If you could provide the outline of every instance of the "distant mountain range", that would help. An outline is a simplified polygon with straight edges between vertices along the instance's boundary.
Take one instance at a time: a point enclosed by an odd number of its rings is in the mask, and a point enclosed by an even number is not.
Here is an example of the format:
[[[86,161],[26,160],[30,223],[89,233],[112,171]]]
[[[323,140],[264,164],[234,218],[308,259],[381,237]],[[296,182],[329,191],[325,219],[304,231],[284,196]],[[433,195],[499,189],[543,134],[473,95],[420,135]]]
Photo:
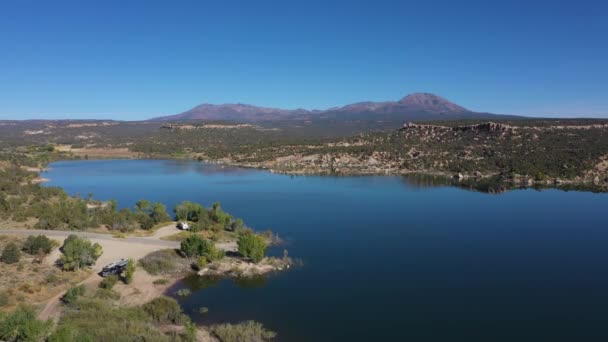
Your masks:
[[[202,104],[180,114],[153,118],[152,121],[181,121],[204,120],[226,120],[231,121],[254,122],[285,120],[313,120],[317,119],[348,120],[404,121],[419,120],[445,120],[468,119],[519,118],[516,116],[474,112],[436,95],[428,93],[415,93],[406,96],[398,101],[374,102],[361,102],[323,110],[314,110],[298,109],[292,110],[261,107],[245,104]]]

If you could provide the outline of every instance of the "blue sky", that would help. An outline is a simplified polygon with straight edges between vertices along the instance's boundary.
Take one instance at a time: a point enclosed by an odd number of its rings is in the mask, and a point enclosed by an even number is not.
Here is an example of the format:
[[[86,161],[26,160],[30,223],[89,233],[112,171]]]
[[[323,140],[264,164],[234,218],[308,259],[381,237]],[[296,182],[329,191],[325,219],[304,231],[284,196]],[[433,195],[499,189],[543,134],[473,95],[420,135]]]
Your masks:
[[[608,2],[600,1],[265,1],[50,1],[0,0],[0,119],[53,118],[94,118],[139,119],[181,112],[201,103],[242,103],[285,108],[325,108],[366,100],[396,100],[411,92],[433,92],[472,110],[541,116],[571,116],[608,117]]]

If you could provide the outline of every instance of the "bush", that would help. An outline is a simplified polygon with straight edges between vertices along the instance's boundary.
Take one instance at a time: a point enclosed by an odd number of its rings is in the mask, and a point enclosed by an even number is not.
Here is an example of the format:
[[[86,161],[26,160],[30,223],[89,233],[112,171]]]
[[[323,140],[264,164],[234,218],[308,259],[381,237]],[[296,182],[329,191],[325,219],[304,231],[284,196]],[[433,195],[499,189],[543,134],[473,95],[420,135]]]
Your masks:
[[[66,304],[71,305],[75,303],[78,299],[80,296],[84,295],[84,294],[86,290],[84,286],[85,285],[81,285],[70,288],[62,298],[62,301]]]
[[[156,324],[181,324],[188,320],[187,318],[182,312],[181,308],[175,299],[164,296],[155,299],[148,303],[143,305],[143,309],[152,319]]]
[[[129,259],[125,270],[124,273],[124,281],[127,285],[128,284],[132,283],[136,267],[135,261],[133,259]]]
[[[110,275],[102,280],[99,285],[99,287],[103,289],[107,289],[111,290],[119,280],[118,276],[114,275]]]
[[[50,321],[44,322],[37,320],[35,312],[32,308],[26,307],[21,307],[12,313],[3,317],[0,315],[0,340],[9,342],[18,341],[42,341],[49,333],[52,328],[52,322]]]
[[[60,260],[64,270],[77,270],[83,267],[94,265],[97,259],[101,256],[103,251],[101,246],[97,243],[93,244],[87,239],[83,237],[79,237],[71,234],[65,241],[61,249],[63,255],[61,255]]]
[[[43,235],[37,236],[28,236],[22,247],[23,251],[31,255],[35,255],[41,250],[46,254],[48,254],[53,250],[54,244],[52,240]]]
[[[221,342],[240,342],[259,341],[261,342],[268,341],[276,337],[276,333],[265,329],[261,323],[253,321],[247,321],[236,324],[224,324],[218,325],[212,328],[212,331]]]
[[[237,242],[238,246],[238,252],[244,257],[249,258],[256,263],[260,261],[264,258],[267,246],[266,240],[261,236],[255,234],[250,232],[241,233]]]
[[[169,249],[161,250],[150,253],[140,260],[140,264],[148,273],[152,275],[165,274],[171,274],[176,272],[179,270],[180,266],[178,262],[181,258],[175,250]]]
[[[0,261],[1,261],[7,264],[13,264],[19,262],[21,255],[21,253],[19,249],[15,243],[11,242],[12,243],[7,244],[0,257]]]

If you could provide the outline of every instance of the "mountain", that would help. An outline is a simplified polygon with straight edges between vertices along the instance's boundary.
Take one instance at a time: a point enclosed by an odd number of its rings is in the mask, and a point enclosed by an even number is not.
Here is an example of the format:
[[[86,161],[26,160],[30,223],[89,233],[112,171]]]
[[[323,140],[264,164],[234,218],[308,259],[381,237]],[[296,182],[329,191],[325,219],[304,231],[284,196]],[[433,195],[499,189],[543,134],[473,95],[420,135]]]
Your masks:
[[[314,110],[298,109],[292,110],[260,107],[244,104],[223,104],[219,105],[203,104],[179,114],[154,118],[153,121],[219,120],[254,122],[284,120],[311,120],[320,119],[343,120],[373,120],[396,121],[425,120],[436,120],[493,118],[516,117],[483,113],[476,113],[436,95],[428,93],[415,93],[406,96],[398,101],[372,102],[371,101],[355,103],[340,107],[336,107],[325,110]]]

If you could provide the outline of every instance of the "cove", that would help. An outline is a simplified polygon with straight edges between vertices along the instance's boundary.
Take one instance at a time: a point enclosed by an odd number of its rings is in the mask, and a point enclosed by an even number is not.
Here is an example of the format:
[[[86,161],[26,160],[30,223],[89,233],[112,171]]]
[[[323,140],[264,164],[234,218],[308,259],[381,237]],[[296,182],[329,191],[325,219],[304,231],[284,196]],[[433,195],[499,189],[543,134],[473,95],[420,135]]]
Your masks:
[[[194,292],[190,297],[178,299],[186,312],[201,323],[232,322],[253,319],[278,332],[278,341],[471,341],[606,340],[608,333],[604,323],[608,320],[608,224],[608,195],[574,191],[544,190],[516,190],[492,195],[449,186],[422,186],[410,178],[395,176],[346,177],[277,175],[261,170],[226,167],[187,161],[159,160],[105,160],[101,161],[67,161],[52,163],[43,176],[51,180],[44,186],[60,186],[72,195],[93,193],[100,200],[116,199],[120,207],[131,207],[141,198],[164,202],[169,209],[182,200],[198,201],[207,207],[218,200],[226,210],[257,230],[273,229],[286,243],[270,252],[279,255],[287,248],[290,256],[302,259],[305,265],[288,272],[243,282],[189,277],[179,283],[177,288],[188,287]],[[202,306],[210,308],[206,316],[193,312]]]

